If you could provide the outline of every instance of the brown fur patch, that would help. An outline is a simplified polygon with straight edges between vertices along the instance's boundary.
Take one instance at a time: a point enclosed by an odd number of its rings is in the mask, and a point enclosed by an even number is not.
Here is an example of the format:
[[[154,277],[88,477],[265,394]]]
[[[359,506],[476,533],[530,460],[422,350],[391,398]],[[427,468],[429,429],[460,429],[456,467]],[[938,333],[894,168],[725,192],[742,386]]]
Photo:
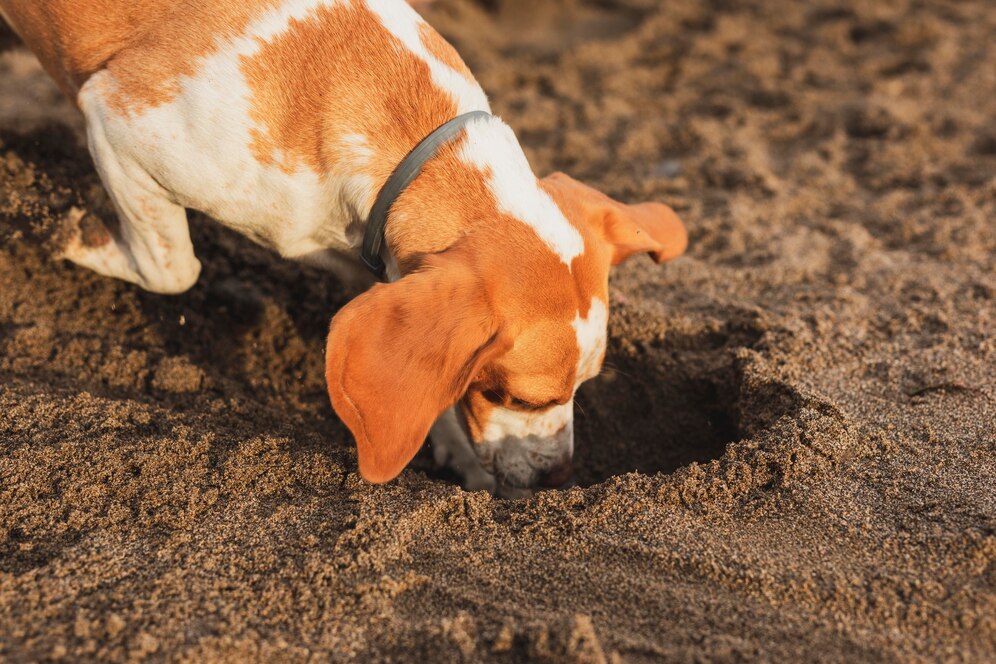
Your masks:
[[[209,2],[177,2],[173,0],[31,0],[27,2],[1,0],[4,11],[47,70],[73,101],[80,86],[94,73],[103,68],[108,69],[119,84],[119,91],[110,100],[121,112],[134,112],[170,101],[179,92],[179,77],[196,73],[198,60],[216,51],[218,40],[242,34],[250,22],[279,4],[279,0],[213,0]]]
[[[259,160],[273,163],[275,154],[281,154],[280,167],[290,171],[304,165],[324,175],[346,160],[356,161],[353,153],[340,139],[351,134],[364,137],[372,154],[370,162],[361,169],[378,184],[386,180],[393,168],[423,137],[456,114],[456,106],[450,96],[433,84],[427,63],[405,49],[369,9],[356,3],[320,9],[307,19],[292,21],[287,30],[251,58],[243,58],[242,67],[252,93],[251,117],[263,128],[252,135],[252,150]]]

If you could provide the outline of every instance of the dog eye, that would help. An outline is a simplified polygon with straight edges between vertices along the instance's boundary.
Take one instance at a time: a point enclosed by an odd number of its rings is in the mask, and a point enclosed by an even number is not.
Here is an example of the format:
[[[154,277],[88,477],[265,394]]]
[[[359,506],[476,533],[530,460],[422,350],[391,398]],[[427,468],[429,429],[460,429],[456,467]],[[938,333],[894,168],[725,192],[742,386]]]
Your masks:
[[[482,394],[485,399],[491,403],[496,405],[503,406],[506,400],[506,396],[503,391],[496,389],[487,389],[489,390],[484,390]]]
[[[539,404],[513,397],[510,401],[510,405],[517,408],[525,410],[541,410],[547,407],[550,404]]]

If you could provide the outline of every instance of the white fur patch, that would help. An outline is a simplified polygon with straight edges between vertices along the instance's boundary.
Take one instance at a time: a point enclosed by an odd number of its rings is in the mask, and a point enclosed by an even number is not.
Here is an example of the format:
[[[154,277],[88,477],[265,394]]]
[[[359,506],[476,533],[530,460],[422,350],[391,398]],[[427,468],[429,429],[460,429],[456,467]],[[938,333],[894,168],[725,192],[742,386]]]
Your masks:
[[[581,318],[579,313],[572,324],[574,328],[579,349],[579,357],[576,374],[576,386],[598,374],[603,356],[606,348],[607,338],[608,308],[606,304],[599,298],[594,296],[589,309],[586,318]]]
[[[80,104],[89,119],[94,114],[105,128],[110,143],[120,155],[141,167],[174,196],[178,204],[201,211],[234,229],[288,257],[308,257],[321,264],[325,253],[331,268],[346,255],[352,256],[362,237],[347,237],[348,220],[366,218],[376,192],[372,180],[356,172],[335,172],[324,178],[305,166],[296,164],[280,153],[271,155],[278,165],[260,163],[251,150],[251,130],[266,131],[251,120],[251,93],[240,66],[242,58],[256,55],[265,43],[287,31],[291,20],[305,20],[321,7],[348,4],[349,0],[287,0],[251,23],[240,37],[218,39],[215,52],[201,60],[194,75],[179,79],[179,93],[173,101],[125,117],[104,103],[105,95],[118,89],[116,81],[106,69],[94,75],[80,91]],[[346,137],[350,149],[360,158],[368,151],[365,136]],[[398,1],[396,5],[407,10],[406,3]]]
[[[532,413],[498,407],[493,409],[487,424],[481,434],[485,441],[498,440],[508,437],[525,438],[530,436],[547,437],[552,437],[572,420],[573,404],[569,404],[559,405],[542,412]]]
[[[490,106],[485,93],[478,83],[467,79],[462,73],[458,72],[439,60],[427,50],[421,39],[420,27],[425,22],[407,3],[400,0],[365,0],[368,8],[379,17],[383,25],[410,51],[428,64],[433,82],[451,96],[460,114],[476,110],[490,111]]]
[[[354,162],[363,165],[367,165],[374,156],[374,151],[370,146],[367,137],[361,134],[346,134],[340,138],[340,149],[349,155]]]
[[[533,229],[539,237],[569,268],[573,260],[584,252],[584,241],[577,229],[573,227],[550,196],[541,189],[511,128],[497,118],[486,118],[469,123],[466,128],[467,138],[462,147],[462,159],[484,172],[488,177],[488,184],[500,210],[518,219]]]

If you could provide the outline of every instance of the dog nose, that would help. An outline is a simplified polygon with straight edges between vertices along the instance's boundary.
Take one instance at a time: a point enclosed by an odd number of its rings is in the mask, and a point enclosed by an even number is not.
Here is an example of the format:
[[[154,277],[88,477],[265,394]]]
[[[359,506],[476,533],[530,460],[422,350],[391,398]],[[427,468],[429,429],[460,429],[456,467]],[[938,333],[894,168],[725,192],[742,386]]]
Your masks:
[[[573,475],[573,466],[571,461],[567,461],[541,473],[539,480],[539,486],[546,488],[565,488],[571,482]]]

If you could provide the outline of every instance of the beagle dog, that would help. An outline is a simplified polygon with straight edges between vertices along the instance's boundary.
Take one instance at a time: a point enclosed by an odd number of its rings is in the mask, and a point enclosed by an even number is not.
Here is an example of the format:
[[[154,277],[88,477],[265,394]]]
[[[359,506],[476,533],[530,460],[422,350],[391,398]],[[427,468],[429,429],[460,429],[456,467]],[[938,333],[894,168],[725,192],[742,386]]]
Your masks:
[[[331,404],[356,439],[359,472],[372,483],[396,478],[430,436],[434,457],[461,473],[466,487],[511,496],[527,494],[538,485],[559,485],[569,478],[573,444],[573,400],[578,384],[598,374],[606,348],[609,267],[642,252],[661,262],[684,253],[685,227],[670,208],[660,203],[622,204],[561,173],[537,179],[510,127],[490,113],[487,97],[457,53],[403,0],[0,0],[0,12],[85,117],[89,150],[120,218],[120,226],[99,246],[88,245],[78,232],[63,255],[79,265],[159,293],[179,293],[193,286],[201,270],[188,231],[186,208],[196,209],[287,257],[323,266],[344,281],[370,287],[333,316],[327,343],[326,375]],[[375,284],[365,264],[383,270],[384,282]],[[368,233],[377,204],[381,209],[375,234]]]

